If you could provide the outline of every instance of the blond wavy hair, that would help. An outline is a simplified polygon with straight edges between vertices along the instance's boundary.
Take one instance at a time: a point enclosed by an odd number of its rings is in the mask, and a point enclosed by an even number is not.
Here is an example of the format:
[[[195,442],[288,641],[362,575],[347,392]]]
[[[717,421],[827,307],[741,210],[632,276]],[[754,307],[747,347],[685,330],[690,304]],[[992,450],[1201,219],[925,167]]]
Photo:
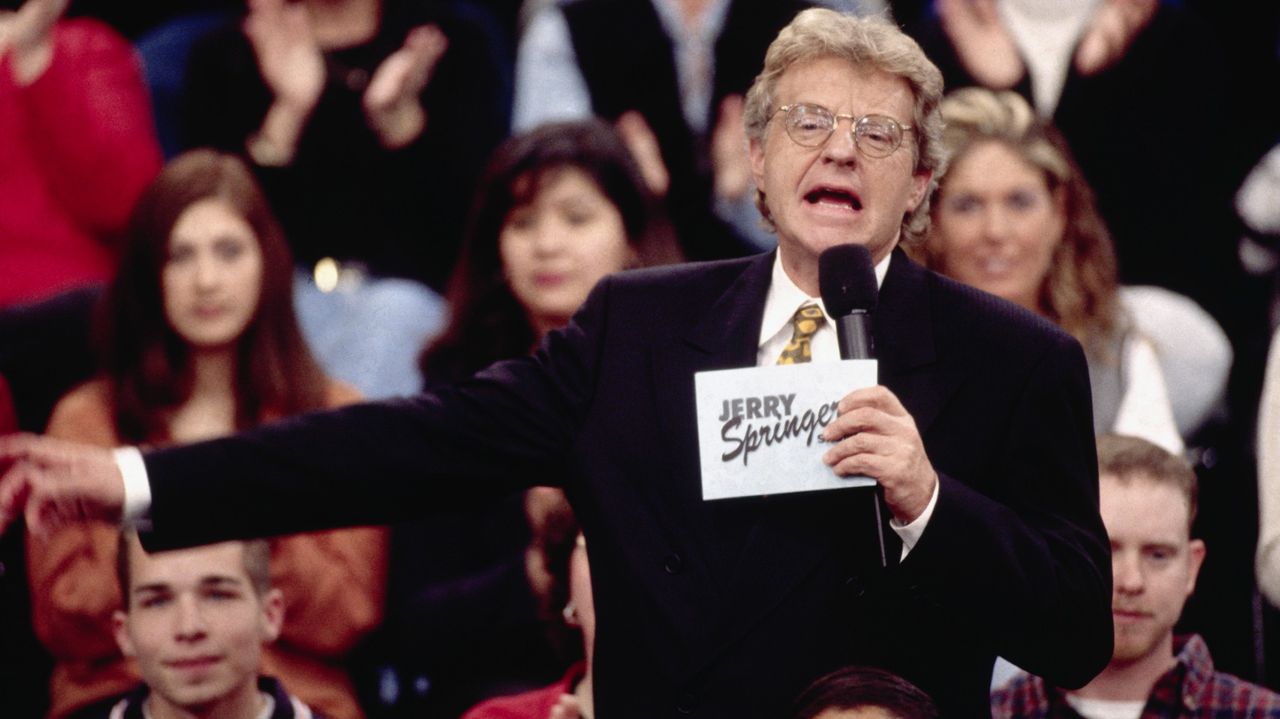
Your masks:
[[[1065,217],[1063,236],[1054,251],[1050,267],[1040,287],[1037,310],[1078,339],[1089,353],[1101,352],[1123,322],[1117,295],[1117,266],[1112,240],[1096,205],[1095,196],[1076,163],[1064,138],[1052,125],[1040,118],[1022,96],[1010,91],[993,91],[977,87],[960,89],[947,95],[940,105],[946,125],[942,138],[949,164],[955,167],[976,144],[995,141],[1004,145],[1040,172],[1051,194],[1062,194]],[[945,258],[937,242],[928,241],[914,250],[912,254],[936,271],[945,272]],[[945,174],[934,191],[936,202],[948,191]]]

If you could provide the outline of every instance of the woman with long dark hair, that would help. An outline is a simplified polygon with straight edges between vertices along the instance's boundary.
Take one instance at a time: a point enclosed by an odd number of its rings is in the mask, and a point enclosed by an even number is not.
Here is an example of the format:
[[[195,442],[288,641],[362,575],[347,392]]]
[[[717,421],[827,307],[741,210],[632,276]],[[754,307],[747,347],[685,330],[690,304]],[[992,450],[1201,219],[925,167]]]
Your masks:
[[[264,421],[356,401],[355,390],[327,379],[307,350],[295,319],[291,296],[292,264],[282,233],[249,169],[238,158],[200,149],[173,159],[145,192],[135,210],[120,269],[106,293],[99,323],[104,368],[98,377],[68,393],[55,407],[47,434],[105,445],[186,443],[224,435]],[[285,537],[272,542],[273,581],[286,594],[286,621],[280,640],[265,650],[262,671],[280,678],[305,702],[334,719],[362,716],[342,662],[347,651],[381,620],[387,538],[384,530],[363,528]],[[115,649],[110,616],[122,601],[114,576],[116,529],[106,524],[83,524],[46,537],[29,537],[28,552],[35,628],[57,663],[51,683],[52,717],[68,716],[129,689],[140,680],[134,667]]]

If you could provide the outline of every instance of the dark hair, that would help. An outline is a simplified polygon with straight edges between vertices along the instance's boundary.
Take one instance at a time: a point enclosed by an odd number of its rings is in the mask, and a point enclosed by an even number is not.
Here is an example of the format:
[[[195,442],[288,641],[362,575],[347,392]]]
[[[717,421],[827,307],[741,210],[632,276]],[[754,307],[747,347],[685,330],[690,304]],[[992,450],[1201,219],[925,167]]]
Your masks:
[[[1174,454],[1151,442],[1137,437],[1113,434],[1103,434],[1097,438],[1097,447],[1100,476],[1109,476],[1123,483],[1127,483],[1137,479],[1146,479],[1156,483],[1170,486],[1182,494],[1188,504],[1188,527],[1189,531],[1198,511],[1198,479],[1192,466],[1181,456]]]
[[[242,564],[255,595],[260,598],[266,595],[271,587],[270,562],[271,550],[270,543],[264,539],[239,540],[242,547]],[[131,597],[130,587],[131,577],[131,546],[135,544],[142,548],[135,529],[126,527],[118,533],[116,560],[116,574],[122,597],[122,606],[126,611],[130,609]]]
[[[812,719],[828,709],[854,709],[866,707],[877,707],[888,711],[897,719],[937,719],[938,712],[931,698],[924,692],[903,678],[882,669],[864,666],[848,666],[821,677],[803,691],[792,704],[791,719]]]
[[[324,404],[324,376],[306,346],[297,324],[292,297],[292,260],[282,232],[248,166],[234,156],[203,149],[184,153],[168,163],[142,195],[131,216],[129,232],[116,275],[103,297],[96,328],[112,398],[116,431],[124,441],[135,442],[168,438],[168,414],[189,399],[193,381],[188,343],[173,330],[164,312],[161,279],[173,227],[186,209],[204,199],[222,200],[248,222],[258,241],[263,261],[262,284],[256,313],[237,343],[237,361],[234,390],[237,428],[251,426],[270,414],[291,414],[318,408]]]
[[[499,250],[499,235],[512,209],[528,204],[558,171],[570,167],[584,172],[620,213],[628,240],[643,267],[681,260],[668,223],[661,216],[627,148],[612,127],[599,120],[547,124],[508,139],[495,150],[478,187],[466,240],[449,282],[447,298],[452,309],[450,322],[441,335],[424,350],[418,362],[427,380],[445,382],[462,379],[497,360],[526,354],[537,338],[525,312],[505,281]]]

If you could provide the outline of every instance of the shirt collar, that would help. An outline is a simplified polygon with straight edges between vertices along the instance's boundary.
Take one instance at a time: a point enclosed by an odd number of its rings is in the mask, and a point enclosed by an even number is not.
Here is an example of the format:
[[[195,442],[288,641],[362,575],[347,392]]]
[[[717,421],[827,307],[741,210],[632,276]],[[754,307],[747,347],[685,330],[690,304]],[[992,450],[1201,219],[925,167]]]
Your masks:
[[[810,297],[796,285],[787,274],[781,264],[780,251],[775,253],[770,284],[766,299],[758,347],[763,345],[785,327],[789,325],[797,309],[808,303],[816,303],[822,308],[824,315],[831,317],[820,297]],[[873,267],[878,287],[882,286],[892,255],[891,253]]]

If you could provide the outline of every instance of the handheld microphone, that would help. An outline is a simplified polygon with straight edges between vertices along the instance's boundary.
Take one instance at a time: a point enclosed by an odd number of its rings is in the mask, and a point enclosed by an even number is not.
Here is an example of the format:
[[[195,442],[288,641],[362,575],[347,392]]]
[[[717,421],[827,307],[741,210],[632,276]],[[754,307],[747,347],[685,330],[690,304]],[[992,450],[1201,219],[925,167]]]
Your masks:
[[[864,246],[851,244],[835,246],[824,251],[819,258],[819,287],[823,302],[837,330],[840,352],[842,359],[871,359],[875,357],[871,323],[871,313],[878,299],[878,289],[872,260],[869,252]]]
[[[842,359],[873,359],[875,355],[871,321],[871,313],[878,299],[878,288],[870,253],[864,246],[849,244],[835,246],[823,251],[819,258],[819,287],[823,302],[837,331],[840,352]],[[875,519],[881,566],[886,568],[889,564],[886,548],[883,489],[878,483],[875,488]]]

